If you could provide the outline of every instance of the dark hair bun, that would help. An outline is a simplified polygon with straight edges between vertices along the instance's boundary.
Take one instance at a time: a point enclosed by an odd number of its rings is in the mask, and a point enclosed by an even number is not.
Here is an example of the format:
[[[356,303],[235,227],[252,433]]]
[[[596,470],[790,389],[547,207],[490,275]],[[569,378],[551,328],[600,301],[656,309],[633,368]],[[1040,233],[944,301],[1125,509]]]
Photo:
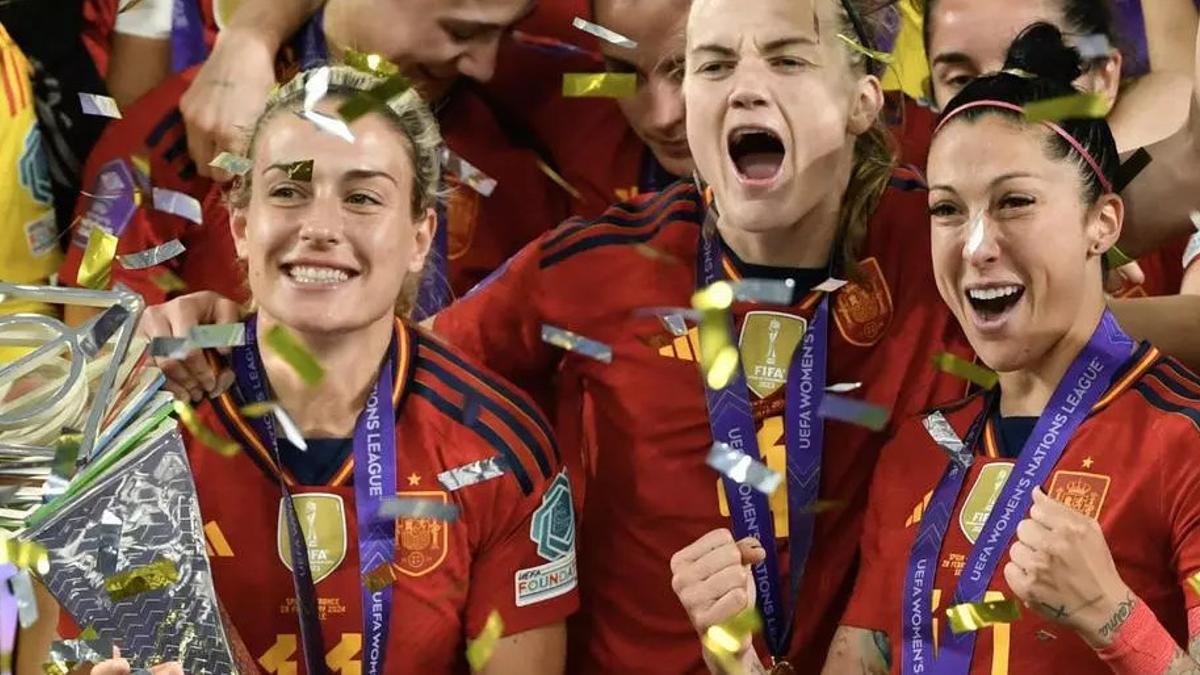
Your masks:
[[[1043,22],[1039,22],[1026,27],[1010,46],[1005,63],[1005,69],[1015,69],[1024,71],[1033,75],[1069,85],[1083,73],[1081,57],[1076,49],[1065,44],[1062,34],[1056,26]]]

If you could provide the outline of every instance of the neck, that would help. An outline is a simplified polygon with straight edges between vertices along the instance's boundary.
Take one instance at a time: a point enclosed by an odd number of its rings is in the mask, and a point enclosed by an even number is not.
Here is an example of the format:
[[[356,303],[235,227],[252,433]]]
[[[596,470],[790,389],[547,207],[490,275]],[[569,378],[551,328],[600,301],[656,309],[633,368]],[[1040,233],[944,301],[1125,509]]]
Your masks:
[[[374,385],[393,335],[394,317],[385,316],[361,328],[346,332],[318,333],[289,330],[322,366],[326,374],[317,385],[308,385],[291,366],[262,342],[268,330],[280,323],[261,310],[258,315],[258,347],[267,376],[277,401],[289,414],[306,437],[349,437],[353,432],[354,426]]]
[[[1074,360],[1084,348],[1098,325],[1105,306],[1100,303],[1082,313],[1074,326],[1047,351],[1035,360],[1019,370],[997,373],[1001,393],[1000,404],[1001,415],[1007,417],[1021,416],[1026,417],[1040,417],[1051,397]]]
[[[765,231],[753,231],[730,224],[722,217],[718,224],[718,229],[726,245],[744,262],[757,265],[792,268],[820,268],[828,265],[839,225],[840,199],[839,195],[832,203],[822,202],[790,227]]]

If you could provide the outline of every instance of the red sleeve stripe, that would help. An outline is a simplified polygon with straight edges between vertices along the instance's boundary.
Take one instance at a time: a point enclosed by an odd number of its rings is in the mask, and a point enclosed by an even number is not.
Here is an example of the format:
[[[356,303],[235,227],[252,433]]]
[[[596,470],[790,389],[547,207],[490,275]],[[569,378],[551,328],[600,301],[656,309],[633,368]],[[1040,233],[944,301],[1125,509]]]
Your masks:
[[[1200,385],[1187,378],[1181,378],[1176,374],[1160,367],[1156,367],[1148,372],[1143,380],[1148,385],[1159,391],[1165,398],[1183,406],[1200,407]]]
[[[586,220],[578,217],[567,220],[543,245],[543,250],[551,250],[573,234],[586,230],[589,226],[603,222],[621,225],[636,226],[646,215],[647,211],[656,208],[661,208],[664,202],[668,202],[687,189],[685,185],[680,184],[669,188],[659,193],[648,193],[633,201],[610,206],[600,217],[594,220]]]
[[[697,220],[701,212],[691,195],[683,194],[679,197],[657,203],[655,210],[639,220],[626,222],[605,218],[594,221],[552,246],[543,246],[540,267],[546,268],[576,254],[607,244],[637,243],[647,241],[655,236],[665,223],[683,219]]]
[[[477,373],[473,373],[432,350],[422,350],[413,380],[453,408],[456,421],[479,434],[481,425],[491,431],[485,438],[498,440],[506,447],[511,460],[518,462],[531,474],[536,470],[546,479],[551,478],[558,467],[557,449],[549,436],[510,400],[498,395]]]
[[[1149,347],[1141,356],[1132,367],[1128,369],[1098,402],[1094,405],[1090,414],[1095,414],[1108,405],[1137,381],[1159,357],[1160,353],[1157,348]]]

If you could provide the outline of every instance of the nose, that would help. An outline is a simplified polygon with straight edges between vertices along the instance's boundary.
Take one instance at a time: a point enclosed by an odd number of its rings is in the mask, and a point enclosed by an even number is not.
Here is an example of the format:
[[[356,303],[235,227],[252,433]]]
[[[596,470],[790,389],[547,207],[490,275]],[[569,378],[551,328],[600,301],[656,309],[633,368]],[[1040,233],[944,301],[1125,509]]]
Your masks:
[[[984,267],[994,263],[999,259],[1000,249],[997,228],[994,223],[990,223],[985,210],[973,218],[966,230],[966,237],[962,250],[964,260],[969,264],[976,267]]]
[[[463,75],[479,82],[488,82],[495,73],[499,43],[499,38],[494,38],[469,47],[458,59],[457,66],[458,71]]]
[[[299,232],[300,241],[315,248],[328,248],[336,245],[344,240],[344,233],[338,198],[323,197],[317,196],[301,216],[301,222]]]
[[[735,109],[749,110],[767,106],[768,99],[765,75],[756,67],[752,64],[747,64],[735,75],[736,79],[730,92],[730,104]]]
[[[684,101],[679,86],[668,78],[656,78],[652,83],[650,94],[651,98],[650,107],[650,122],[656,132],[662,135],[669,135],[684,123],[685,113]]]

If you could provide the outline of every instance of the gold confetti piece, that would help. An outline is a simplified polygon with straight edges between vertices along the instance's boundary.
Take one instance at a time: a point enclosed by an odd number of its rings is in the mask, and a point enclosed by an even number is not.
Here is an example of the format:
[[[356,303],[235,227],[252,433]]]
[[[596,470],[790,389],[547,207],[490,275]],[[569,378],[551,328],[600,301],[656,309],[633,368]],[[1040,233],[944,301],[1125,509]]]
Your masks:
[[[409,90],[412,86],[411,81],[402,75],[395,74],[369,90],[358,94],[340,105],[338,109],[338,114],[347,124],[378,107],[387,107],[390,100]]]
[[[480,672],[490,659],[496,644],[503,634],[504,628],[504,623],[498,611],[494,610],[489,615],[484,627],[476,638],[469,641],[466,651],[467,659],[473,672]]]
[[[390,586],[398,580],[393,565],[389,562],[385,562],[368,572],[363,578],[364,585],[374,594]]]
[[[96,640],[100,637],[94,626],[89,625],[83,629],[79,635],[78,639],[86,641]]]
[[[1005,599],[996,601],[961,604],[947,608],[946,613],[952,631],[956,634],[974,631],[996,624],[1015,622],[1020,616],[1019,604],[1014,599]]]
[[[565,73],[563,77],[562,96],[567,97],[588,97],[625,98],[635,96],[637,89],[637,75],[633,73],[609,73]]]
[[[541,159],[536,160],[538,168],[549,178],[573,197],[578,200],[582,199],[582,194],[551,167],[543,162]]]
[[[187,284],[179,277],[170,270],[163,270],[150,278],[152,282],[157,287],[167,293],[182,292],[187,290]]]
[[[266,344],[290,365],[300,376],[304,382],[311,386],[318,384],[323,378],[325,373],[321,365],[301,343],[285,328],[281,325],[276,325],[269,330],[265,336]]]
[[[586,20],[579,17],[575,17],[572,24],[575,28],[601,39],[614,45],[628,49],[637,49],[638,43],[616,32],[604,27]]]
[[[93,226],[88,241],[79,270],[77,281],[80,286],[98,290],[107,289],[111,282],[111,267],[116,253],[118,238],[98,226]]]
[[[314,160],[309,159],[289,163],[285,166],[285,170],[290,180],[306,182],[311,182],[313,178]]]
[[[607,364],[612,364],[613,355],[611,347],[605,344],[563,329],[547,324],[543,324],[541,330],[542,341],[565,350],[577,353]]]
[[[238,409],[245,417],[252,418],[259,418],[273,413],[277,405],[275,401],[265,401],[261,402],[254,402],[245,405]]]
[[[723,671],[728,673],[741,672],[741,665],[737,663],[736,656],[746,638],[760,631],[762,626],[761,618],[756,608],[750,607],[740,612],[728,621],[709,627],[701,639],[704,648],[715,657],[721,664]]]
[[[1105,259],[1110,269],[1115,269],[1126,265],[1135,262],[1135,259],[1131,258],[1114,245],[1105,254]]]
[[[684,262],[678,257],[645,243],[639,243],[634,246],[634,250],[642,256],[655,261],[681,265]]]
[[[712,389],[724,389],[736,374],[739,364],[739,352],[732,339],[729,312],[735,296],[734,286],[721,280],[694,294],[692,300],[693,307],[702,313],[698,333],[700,345],[700,365],[708,387]]]
[[[848,503],[844,500],[818,500],[807,506],[800,509],[800,513],[813,514],[817,514],[836,511],[846,508]]]
[[[240,450],[239,444],[221,436],[203,424],[190,405],[186,401],[174,400],[173,405],[174,409],[180,420],[191,433],[203,444],[225,457],[231,457],[237,454]]]
[[[382,78],[388,78],[399,73],[399,67],[377,54],[360,52],[352,49],[347,49],[343,56],[344,64],[361,71],[370,73]]]
[[[8,538],[0,542],[0,564],[12,564],[21,569],[28,569],[33,570],[43,575],[49,573],[49,558],[47,550],[41,545],[32,541],[23,541],[13,538]]]
[[[969,381],[985,389],[991,389],[998,380],[997,373],[977,364],[965,360],[949,352],[940,352],[932,357],[933,364],[942,371]]]
[[[227,152],[220,152],[209,164],[209,166],[223,170],[233,175],[242,176],[249,172],[253,165],[253,161],[245,157]]]
[[[117,602],[142,593],[153,591],[168,587],[178,581],[179,575],[174,563],[166,558],[160,558],[154,562],[144,566],[128,570],[105,580],[105,589],[113,602]]]
[[[1053,121],[1069,119],[1081,119],[1086,118],[1097,119],[1106,117],[1109,111],[1109,105],[1103,95],[1095,92],[1091,92],[1053,98],[1034,102],[1024,105],[1025,118],[1030,122]]]
[[[117,119],[121,119],[122,115],[114,99],[110,97],[96,94],[84,93],[78,93],[82,112],[87,115],[96,116],[102,116]]]
[[[1196,572],[1187,579],[1187,581],[1191,588],[1198,594],[1200,594],[1200,572]]]
[[[703,311],[708,310],[723,310],[731,307],[735,296],[733,286],[726,281],[719,281],[699,291],[693,295],[692,304],[695,309]]]
[[[890,65],[894,63],[895,59],[891,54],[871,49],[864,46],[859,41],[844,34],[840,33],[836,36],[854,51],[870,59],[877,61],[886,65]]]
[[[163,263],[184,253],[186,249],[178,239],[174,239],[155,247],[134,253],[119,256],[118,260],[124,268],[135,270],[149,268]]]

